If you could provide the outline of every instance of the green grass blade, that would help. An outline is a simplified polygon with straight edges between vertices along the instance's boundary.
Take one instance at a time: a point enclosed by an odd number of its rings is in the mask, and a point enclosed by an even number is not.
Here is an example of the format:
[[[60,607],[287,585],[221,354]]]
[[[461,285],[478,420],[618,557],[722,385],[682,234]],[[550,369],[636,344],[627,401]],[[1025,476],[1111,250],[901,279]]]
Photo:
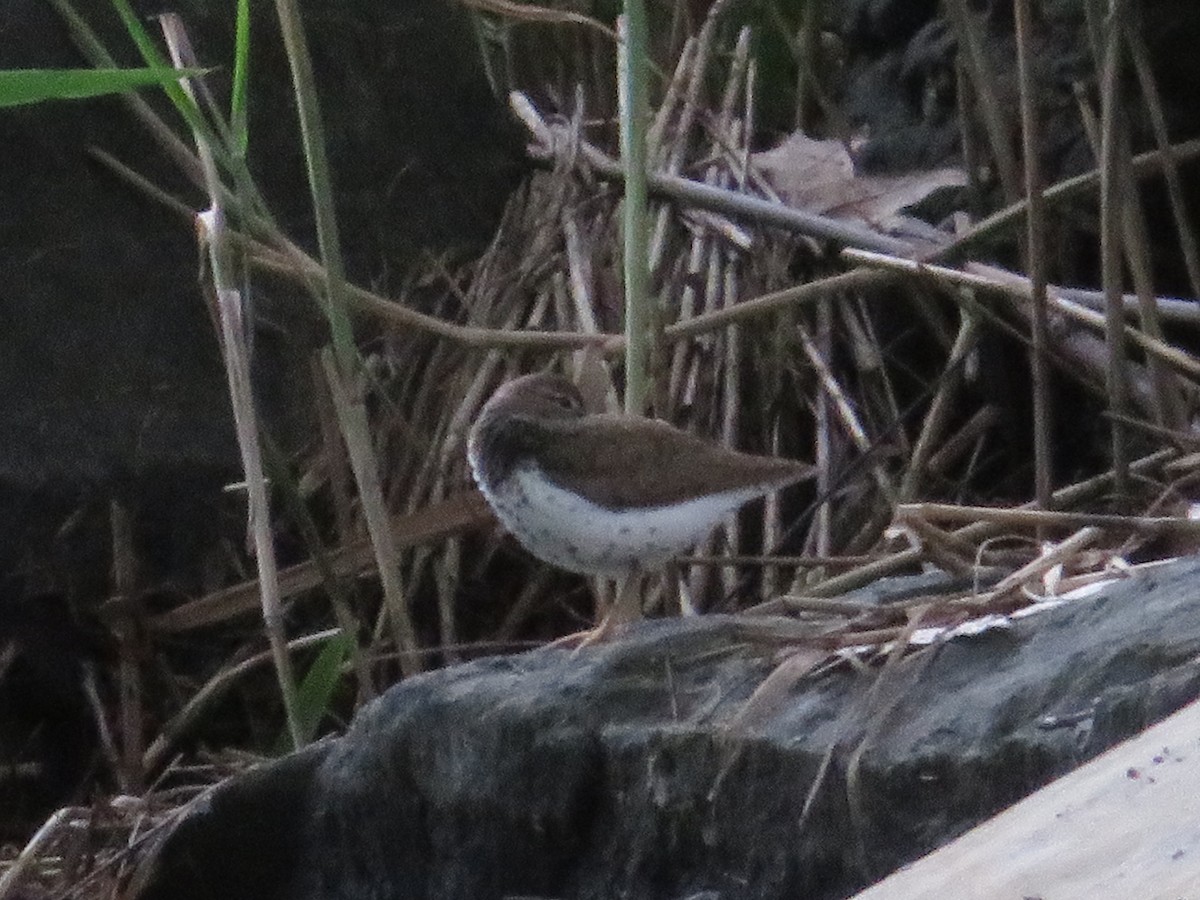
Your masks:
[[[349,657],[354,644],[354,637],[343,632],[332,637],[326,642],[307,672],[297,691],[296,714],[303,740],[302,745],[311,741],[322,718],[330,708],[331,699],[341,678],[342,666]],[[286,729],[278,737],[274,749],[278,756],[293,750],[292,738]]]
[[[0,108],[51,100],[84,99],[108,94],[121,93],[143,87],[177,83],[180,78],[203,73],[201,70],[147,69],[33,69],[0,71]]]
[[[247,96],[248,90],[250,33],[249,0],[238,0],[236,24],[236,33],[230,119],[233,142],[233,152],[244,159],[248,148]]]
[[[167,70],[173,70],[171,63],[159,50],[154,40],[138,18],[127,0],[110,0],[127,32],[136,45],[144,61],[152,68],[160,67]],[[190,128],[194,131],[200,130],[210,136],[212,132],[198,105],[177,82],[163,84],[164,92],[183,117]],[[214,146],[218,146],[220,142],[213,140]]]
[[[147,30],[140,21],[127,0],[111,0],[112,5],[120,17],[127,32],[136,45],[143,59],[150,65],[169,68],[170,64],[160,51]]]

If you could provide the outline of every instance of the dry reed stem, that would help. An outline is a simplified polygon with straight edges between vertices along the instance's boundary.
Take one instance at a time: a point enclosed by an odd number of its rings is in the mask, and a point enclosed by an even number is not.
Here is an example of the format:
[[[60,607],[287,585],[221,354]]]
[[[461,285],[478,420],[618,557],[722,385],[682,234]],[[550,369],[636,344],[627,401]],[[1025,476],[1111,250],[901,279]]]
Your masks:
[[[834,596],[857,588],[919,562],[922,556],[918,547],[895,552],[839,575],[829,577],[823,581],[806,587],[809,593],[824,597]],[[1052,497],[1054,506],[1061,509],[1089,498],[1111,486],[1114,474],[1111,470],[1076,483],[1057,489]],[[1176,455],[1174,450],[1158,450],[1130,464],[1130,473],[1143,477],[1156,470]],[[952,533],[957,537],[972,540],[980,540],[996,534],[999,529],[999,523],[971,518],[966,518],[970,523]],[[1073,519],[1063,523],[1069,526],[1096,524]],[[1034,504],[1030,502],[1011,512],[1032,510]]]
[[[1030,45],[1032,22],[1030,0],[1015,0],[1014,9],[1020,103],[1025,197],[1028,205],[1025,246],[1031,291],[1032,315],[1031,373],[1032,377],[1035,495],[1040,506],[1049,506],[1051,491],[1052,424],[1051,391],[1048,344],[1049,330],[1047,311],[1047,274],[1044,198],[1040,172],[1039,135]]]
[[[940,474],[947,469],[971,448],[972,443],[977,445],[984,435],[998,425],[1002,419],[1002,414],[996,404],[989,404],[979,409],[954,433],[945,440],[935,453],[929,456],[924,468],[929,472]],[[912,497],[905,497],[906,502]]]
[[[873,446],[856,412],[825,358],[821,354],[803,326],[797,326],[797,333],[806,356],[816,372],[820,383],[832,402],[834,412],[861,455],[870,461],[870,468],[879,490],[890,505],[896,502],[896,489],[883,467],[874,457]]]
[[[935,283],[941,282],[998,294],[1021,300],[1028,300],[1031,289],[1027,279],[1003,269],[976,263],[969,264],[966,271],[855,249],[846,249],[840,253],[846,259],[864,265],[906,274],[916,278],[926,278]],[[1172,367],[1185,374],[1200,378],[1200,361],[1187,352],[1151,338],[1132,326],[1125,325],[1124,334],[1149,355],[1156,356]],[[1105,329],[1105,317],[1059,294],[1059,289],[1051,285],[1050,299],[1056,310],[1098,331]],[[862,270],[853,270],[841,277],[852,275]]]
[[[437,541],[495,520],[478,491],[470,490],[455,495],[444,501],[430,504],[413,513],[393,516],[392,525],[397,546],[405,547]],[[255,609],[259,592],[258,581],[251,580],[224,588],[148,618],[145,626],[152,632],[176,633],[220,624]],[[330,550],[330,559],[339,578],[357,576],[370,569],[375,561],[369,541],[361,540]],[[323,577],[316,562],[307,561],[284,569],[280,573],[281,598],[289,601],[302,593],[323,585]]]
[[[1120,230],[1125,196],[1119,184],[1118,137],[1121,108],[1119,70],[1120,46],[1116,20],[1109,22],[1104,36],[1095,41],[1100,72],[1101,123],[1099,168],[1101,173],[1100,207],[1101,211],[1100,242],[1102,281],[1106,297],[1105,332],[1109,354],[1106,375],[1106,391],[1112,412],[1119,418],[1129,414],[1129,389],[1125,379],[1126,355],[1121,302],[1122,282]],[[1114,489],[1118,497],[1124,497],[1128,489],[1128,434],[1120,418],[1111,420],[1111,456],[1116,475]],[[1098,32],[1102,13],[1095,0],[1088,0],[1085,6],[1093,32]]]
[[[979,319],[968,310],[964,310],[959,330],[939,380],[937,389],[930,403],[897,493],[898,502],[905,502],[915,497],[928,470],[935,442],[941,438],[953,408],[952,404],[957,400],[962,380],[961,367],[968,353],[973,349],[978,335]]]
[[[225,211],[225,190],[208,136],[198,127],[193,133],[210,207],[197,217],[198,237],[209,261],[209,277],[219,320],[219,339],[247,495],[247,538],[252,540],[259,581],[263,622],[274,663],[289,733],[296,750],[305,743],[299,722],[296,680],[286,645],[286,631],[279,592],[278,571],[270,519],[270,509],[260,436],[260,426],[253,394],[247,324],[244,318],[250,298],[243,296],[235,273],[230,268],[232,258]],[[199,65],[180,16],[170,13],[160,16],[159,21],[175,69],[198,69]],[[184,78],[180,86],[195,104],[198,79]]]
[[[1134,282],[1137,305],[1141,318],[1141,330],[1151,339],[1161,341],[1164,335],[1160,321],[1163,316],[1154,293],[1146,222],[1133,178],[1127,130],[1119,116],[1111,123],[1098,124],[1081,88],[1077,94],[1083,125],[1095,155],[1115,168],[1109,179],[1102,178],[1102,239],[1110,224],[1104,217],[1104,189],[1119,194],[1119,202],[1109,202],[1118,208],[1112,214],[1120,216],[1119,226],[1122,239],[1120,251]],[[1158,357],[1152,356],[1147,360],[1153,387],[1154,406],[1152,411],[1157,422],[1179,424],[1182,415],[1178,395],[1178,385],[1173,383]],[[1116,302],[1106,290],[1106,311],[1110,303],[1119,303],[1128,312],[1129,306],[1124,297]],[[1111,149],[1104,142],[1108,127],[1114,130]],[[1114,406],[1110,414],[1120,416],[1124,414]],[[1105,258],[1102,242],[1102,263]]]
[[[141,761],[146,773],[157,773],[166,764],[175,745],[188,731],[199,722],[209,708],[235,685],[246,674],[273,660],[273,653],[269,651],[257,653],[221,668],[204,683],[160,728],[157,735],[147,748]],[[323,644],[342,633],[340,626],[289,640],[286,646],[289,653]]]
[[[1200,247],[1197,242],[1194,225],[1189,214],[1178,162],[1170,148],[1169,133],[1144,40],[1138,28],[1131,28],[1126,35],[1126,39],[1161,159],[1161,166],[1182,255],[1194,297],[1200,297]]]
[[[371,445],[363,442],[369,433],[365,403],[365,394],[360,373],[340,373],[333,354],[327,349],[322,351],[321,358],[336,413],[359,491],[360,506],[364,515],[384,599],[381,610],[386,610],[395,645],[400,654],[401,670],[406,677],[419,673],[422,667],[415,653],[419,646],[409,604],[408,595],[400,578],[400,562],[397,543],[383,499],[379,463]]]
[[[1000,580],[992,589],[993,595],[1000,595],[1016,589],[1033,580],[1042,578],[1050,570],[1100,539],[1103,533],[1099,527],[1087,526],[1064,540],[1047,548],[1034,560]]]
[[[898,521],[907,521],[912,518],[949,523],[991,524],[1011,528],[1026,528],[1099,526],[1141,532],[1166,532],[1188,534],[1200,534],[1200,521],[1170,516],[1136,516],[1023,508],[1000,508],[929,503],[908,503],[897,505],[896,514]]]
[[[119,648],[118,676],[119,694],[118,704],[121,740],[120,764],[114,773],[123,793],[139,794],[144,786],[144,774],[141,768],[142,746],[145,730],[141,669],[144,646],[136,624],[144,615],[137,594],[138,573],[132,521],[128,511],[119,500],[110,502],[110,526],[112,541],[112,574],[113,598],[121,613],[112,626]]]
[[[593,17],[567,10],[554,9],[530,3],[521,3],[510,0],[458,0],[465,6],[505,18],[523,22],[556,25],[577,25],[591,30],[615,43],[618,39],[616,32]]]
[[[958,258],[975,244],[992,237],[1013,225],[1017,219],[1027,214],[1028,205],[1026,199],[1021,199],[977,222],[965,232],[927,256],[927,261],[946,261]],[[1167,157],[1178,163],[1200,156],[1200,137],[1171,145],[1163,150],[1148,151],[1134,156],[1132,162],[1135,173],[1144,177],[1156,171]],[[1047,204],[1056,203],[1098,186],[1100,179],[1100,169],[1093,170],[1062,180],[1044,190],[1043,196]]]
[[[884,423],[878,429],[894,440],[901,453],[907,456],[911,454],[911,445],[907,432],[901,425],[904,415],[901,410],[897,390],[893,382],[895,372],[887,363],[887,356],[865,296],[860,293],[846,298],[850,301],[837,306],[841,322],[848,333],[848,341],[859,371],[875,389]]]
[[[923,553],[929,560],[948,573],[955,576],[971,575],[975,570],[974,559],[976,555],[975,547],[969,542],[938,528],[921,516],[912,516],[902,517],[897,513],[895,521],[902,524],[915,537],[914,546],[920,547]],[[906,504],[898,508],[907,508]]]
[[[959,53],[965,57],[964,69],[971,75],[971,87],[981,106],[983,120],[1004,195],[1010,203],[1022,195],[1020,169],[1011,145],[1011,125],[1006,119],[1001,101],[996,91],[999,80],[988,58],[977,19],[965,0],[948,0],[944,5],[958,41]]]

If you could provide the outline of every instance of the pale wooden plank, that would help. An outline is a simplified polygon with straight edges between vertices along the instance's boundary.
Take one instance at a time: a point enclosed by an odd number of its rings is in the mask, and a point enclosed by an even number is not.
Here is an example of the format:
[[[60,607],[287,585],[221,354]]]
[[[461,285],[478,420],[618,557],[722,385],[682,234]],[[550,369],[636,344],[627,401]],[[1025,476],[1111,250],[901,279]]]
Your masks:
[[[1097,900],[1200,900],[1200,702],[1195,702],[1138,736],[1117,746],[946,845],[857,895],[855,900],[927,900],[934,897],[961,900]]]

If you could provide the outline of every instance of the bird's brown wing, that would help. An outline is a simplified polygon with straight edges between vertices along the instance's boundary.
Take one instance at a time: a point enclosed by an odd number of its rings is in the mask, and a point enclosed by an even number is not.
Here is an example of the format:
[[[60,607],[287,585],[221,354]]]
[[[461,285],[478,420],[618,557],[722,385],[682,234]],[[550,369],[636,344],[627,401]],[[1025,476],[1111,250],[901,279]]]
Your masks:
[[[547,474],[564,487],[587,495],[607,508],[623,508],[637,504],[664,505],[708,493],[762,486],[764,493],[811,475],[811,467],[799,462],[740,453],[685,432],[663,422],[620,415],[598,414],[565,423],[545,423],[547,440],[541,449]]]

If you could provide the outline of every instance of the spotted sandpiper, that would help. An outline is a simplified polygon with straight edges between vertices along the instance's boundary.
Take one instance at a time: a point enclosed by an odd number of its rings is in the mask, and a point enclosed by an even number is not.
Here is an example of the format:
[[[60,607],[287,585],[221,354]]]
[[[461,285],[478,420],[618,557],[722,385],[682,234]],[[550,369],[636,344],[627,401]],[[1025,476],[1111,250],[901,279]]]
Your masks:
[[[468,436],[468,457],[475,481],[502,523],[530,553],[542,560],[572,572],[623,579],[627,587],[640,573],[656,570],[700,541],[720,522],[745,503],[811,475],[812,468],[806,463],[741,453],[692,435],[661,421],[632,416],[588,412],[579,389],[563,376],[541,373],[518,378],[501,386],[483,407]]]

